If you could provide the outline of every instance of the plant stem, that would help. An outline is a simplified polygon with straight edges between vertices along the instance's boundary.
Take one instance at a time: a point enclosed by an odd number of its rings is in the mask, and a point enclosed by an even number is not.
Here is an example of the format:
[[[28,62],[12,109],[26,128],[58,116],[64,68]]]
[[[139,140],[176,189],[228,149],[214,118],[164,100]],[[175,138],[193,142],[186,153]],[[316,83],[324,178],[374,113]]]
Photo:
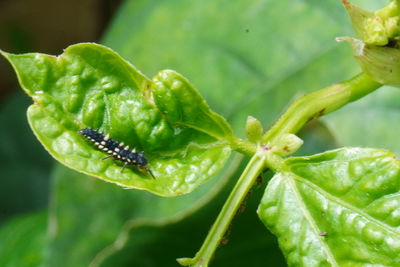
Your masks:
[[[296,133],[309,121],[336,110],[343,106],[360,98],[372,92],[382,86],[381,84],[376,82],[364,73],[360,73],[351,79],[350,80],[334,84],[318,91],[304,96],[294,102],[267,133],[262,138],[262,143],[273,143],[279,139],[279,137],[286,133]]]
[[[261,138],[261,144],[268,144],[269,149],[265,150],[262,145],[257,149],[255,144],[235,137],[231,142],[235,150],[248,155],[254,155],[251,159],[229,196],[221,211],[206,238],[202,246],[194,258],[183,258],[177,260],[182,266],[202,267],[206,267],[224,235],[242,202],[265,166],[267,166],[274,171],[280,171],[284,164],[282,158],[270,151],[270,145],[276,145],[280,138],[285,134],[295,134],[309,121],[336,110],[343,106],[360,98],[378,89],[381,85],[373,80],[365,74],[361,73],[349,80],[332,85],[313,93],[306,95],[295,101],[267,133]]]
[[[214,253],[230,224],[241,204],[257,178],[261,173],[264,168],[265,160],[267,156],[264,151],[258,150],[251,159],[229,196],[205,240],[202,246],[194,258],[182,258],[177,260],[182,266],[202,267],[206,267],[211,259]]]
[[[234,150],[238,152],[246,155],[250,157],[256,153],[257,149],[257,145],[247,140],[242,139],[235,137],[233,137],[230,143]]]

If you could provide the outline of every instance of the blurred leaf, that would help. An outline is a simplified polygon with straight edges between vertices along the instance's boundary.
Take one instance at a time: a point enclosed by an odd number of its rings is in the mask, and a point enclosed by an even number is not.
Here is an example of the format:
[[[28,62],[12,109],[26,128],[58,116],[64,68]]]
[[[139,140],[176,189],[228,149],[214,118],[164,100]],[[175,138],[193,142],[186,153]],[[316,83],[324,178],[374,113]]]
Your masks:
[[[230,154],[229,141],[232,135],[231,127],[222,117],[211,111],[205,101],[186,79],[172,71],[162,71],[151,81],[113,51],[103,46],[91,43],[69,46],[58,58],[38,53],[17,55],[2,53],[14,67],[22,87],[35,103],[28,108],[28,119],[35,134],[51,155],[66,166],[76,170],[125,187],[143,189],[163,196],[173,196],[190,192],[221,169]],[[112,137],[138,149],[145,150],[150,162],[152,172],[158,179],[149,179],[148,175],[129,169],[121,173],[121,167],[111,160],[101,161],[104,156],[104,152],[92,147],[78,133],[78,129],[87,128],[101,129]]]
[[[26,121],[25,111],[29,104],[29,98],[19,92],[9,97],[0,110],[0,120],[2,124],[0,128],[0,171],[1,175],[0,184],[0,222],[9,216],[17,213],[26,212],[33,209],[42,208],[47,205],[49,186],[49,175],[52,162],[51,158],[41,146],[32,133]]]
[[[360,70],[352,59],[350,47],[335,42],[335,37],[351,33],[351,26],[347,14],[338,0],[320,1],[275,1],[270,0],[254,1],[237,1],[233,4],[228,0],[187,2],[180,0],[161,2],[148,0],[136,1],[126,1],[104,39],[104,44],[113,48],[147,74],[154,74],[161,69],[173,69],[181,73],[195,85],[213,109],[223,114],[233,125],[235,132],[243,134],[248,114],[254,116],[265,125],[271,124],[284,109],[290,100],[306,92],[314,91],[332,83],[349,78]],[[381,1],[363,1],[373,5]]]
[[[399,161],[395,158],[394,154],[384,150],[355,148],[343,148],[308,157],[291,158],[285,161],[285,166],[283,171],[275,175],[268,185],[258,211],[260,217],[268,228],[277,235],[282,249],[290,266],[340,266],[369,265],[379,264],[385,266],[396,266],[400,264],[399,250],[400,246],[399,193],[400,187],[399,180],[400,176]]]
[[[209,229],[233,185],[233,182],[218,195],[215,200],[187,218],[179,222],[162,227],[153,226],[149,226],[133,229],[129,236],[129,241],[125,247],[107,259],[101,266],[129,266],[154,267],[159,266],[168,267],[178,266],[174,259],[186,255],[194,255]],[[272,266],[277,267],[286,265],[278,246],[276,239],[272,234],[265,230],[264,226],[257,217],[255,211],[263,192],[262,188],[267,184],[264,183],[254,188],[251,193],[247,198],[243,206],[245,209],[235,217],[230,227],[230,232],[225,239],[228,244],[219,247],[211,263],[211,266],[241,267],[244,266]]]
[[[23,266],[27,266],[32,267],[37,266],[41,266],[45,247],[47,222],[47,213],[43,212],[37,212],[12,219],[0,227],[0,266],[6,267]]]
[[[337,147],[337,143],[335,138],[330,130],[323,121],[317,120],[313,120],[305,126],[298,134],[298,135],[304,142],[303,146],[293,155],[299,156],[303,156],[310,155],[333,149]]]
[[[46,261],[47,266],[55,266],[59,263],[68,255],[68,262],[64,262],[64,266],[88,266],[91,261],[94,267],[107,256],[126,244],[126,236],[130,230],[141,226],[154,225],[163,226],[178,221],[192,213],[210,201],[223,187],[230,176],[230,172],[226,170],[224,178],[210,180],[192,194],[170,198],[162,198],[144,191],[132,190],[126,190],[94,179],[90,179],[86,176],[60,166],[55,171],[53,176],[54,180],[53,195],[50,213],[50,239]],[[238,164],[237,160],[231,164]]]

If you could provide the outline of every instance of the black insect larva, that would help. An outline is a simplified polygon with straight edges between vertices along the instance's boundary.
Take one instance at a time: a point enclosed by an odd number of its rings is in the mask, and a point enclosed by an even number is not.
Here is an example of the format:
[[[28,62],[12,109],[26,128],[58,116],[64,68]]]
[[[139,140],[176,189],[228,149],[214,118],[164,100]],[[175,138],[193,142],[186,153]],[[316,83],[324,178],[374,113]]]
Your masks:
[[[129,150],[129,146],[124,146],[124,144],[110,138],[108,134],[104,135],[96,130],[90,128],[86,128],[79,130],[80,135],[81,134],[99,148],[110,155],[106,156],[102,160],[112,157],[117,160],[124,162],[121,172],[124,170],[127,165],[134,165],[138,166],[139,170],[147,172],[154,178],[155,178],[148,166],[148,162],[143,152],[136,152],[136,149]]]

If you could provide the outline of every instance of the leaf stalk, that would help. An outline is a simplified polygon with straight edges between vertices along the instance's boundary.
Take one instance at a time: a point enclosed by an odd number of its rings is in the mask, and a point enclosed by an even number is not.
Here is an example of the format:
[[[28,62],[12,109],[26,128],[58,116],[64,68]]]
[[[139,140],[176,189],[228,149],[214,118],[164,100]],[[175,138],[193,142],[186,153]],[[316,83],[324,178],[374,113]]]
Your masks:
[[[300,130],[305,124],[312,120],[327,114],[340,108],[347,104],[359,99],[381,87],[382,85],[374,80],[364,73],[360,73],[349,80],[337,83],[315,92],[305,95],[294,102],[266,134],[262,138],[262,143],[269,143],[273,144],[284,134],[290,133],[294,134]]]
[[[257,145],[246,140],[235,138],[231,141],[233,149],[247,155],[253,155],[229,196],[216,220],[201,247],[194,258],[181,258],[176,260],[183,266],[200,267],[207,267],[216,249],[220,243],[231,222],[244,199],[258,177],[266,167],[270,168],[275,172],[284,168],[283,158],[279,156],[271,151],[271,146],[279,145],[282,136],[286,134],[296,134],[305,124],[314,119],[334,111],[378,89],[383,85],[375,81],[364,73],[360,73],[348,81],[337,83],[310,94],[305,95],[294,102],[273,126],[261,139],[261,145]]]
[[[267,155],[265,149],[258,149],[257,151],[251,159],[229,196],[205,240],[202,246],[195,256],[194,258],[181,258],[176,260],[183,266],[200,267],[207,267],[215,251],[219,245],[225,233],[238,210],[242,202],[258,177],[263,171]]]

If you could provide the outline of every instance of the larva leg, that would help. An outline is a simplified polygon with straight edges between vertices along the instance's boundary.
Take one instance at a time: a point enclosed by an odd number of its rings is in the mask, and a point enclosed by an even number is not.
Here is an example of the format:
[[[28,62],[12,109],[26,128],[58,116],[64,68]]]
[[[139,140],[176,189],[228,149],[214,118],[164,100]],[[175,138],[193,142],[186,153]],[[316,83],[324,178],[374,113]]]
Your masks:
[[[109,155],[107,156],[102,158],[101,160],[105,160],[111,157],[113,157],[113,155]]]

